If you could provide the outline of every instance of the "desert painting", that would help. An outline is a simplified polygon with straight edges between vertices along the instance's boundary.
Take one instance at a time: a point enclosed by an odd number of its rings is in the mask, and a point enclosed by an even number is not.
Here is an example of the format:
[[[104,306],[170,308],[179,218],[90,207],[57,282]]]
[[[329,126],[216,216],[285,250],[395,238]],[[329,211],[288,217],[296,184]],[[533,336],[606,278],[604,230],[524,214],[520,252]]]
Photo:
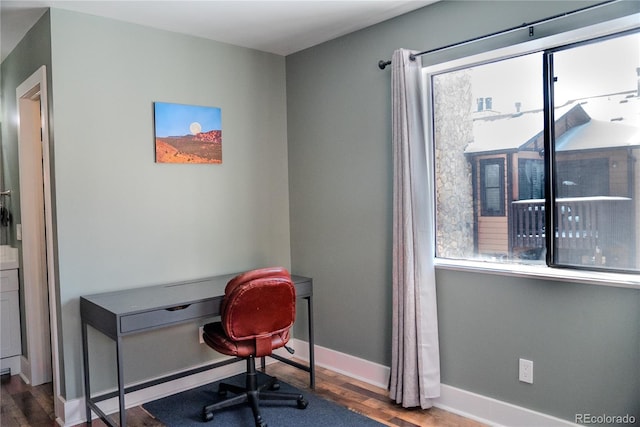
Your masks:
[[[208,107],[158,102],[154,102],[155,134],[155,159],[157,163],[209,163],[218,164],[222,163],[222,142],[221,109],[216,107]]]

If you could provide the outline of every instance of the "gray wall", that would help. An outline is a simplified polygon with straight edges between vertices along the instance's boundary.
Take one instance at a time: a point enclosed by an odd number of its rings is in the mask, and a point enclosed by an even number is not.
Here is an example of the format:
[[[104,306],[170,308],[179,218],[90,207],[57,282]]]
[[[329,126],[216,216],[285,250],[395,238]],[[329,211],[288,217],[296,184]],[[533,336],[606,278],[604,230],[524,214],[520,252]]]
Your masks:
[[[573,421],[575,413],[606,414],[634,414],[637,420],[640,409],[640,290],[581,284],[448,271],[437,271],[442,380],[443,383]],[[518,358],[534,361],[534,385],[529,385],[518,381]]]
[[[290,265],[285,83],[284,57],[201,39],[57,9],[51,9],[51,28],[55,122],[54,137],[59,276],[64,369],[66,399],[82,397],[79,303],[80,295],[227,273],[267,265]],[[223,165],[158,164],[154,162],[153,101],[213,106],[222,108]],[[127,343],[125,369],[129,380],[142,379],[209,361],[215,353],[197,344],[197,325],[185,325],[166,331],[146,334]],[[92,365],[104,368],[95,374],[98,389],[113,380],[111,344],[96,335]]]
[[[2,161],[0,173],[4,181],[2,190],[11,189],[11,197],[4,197],[3,203],[11,211],[12,221],[8,227],[0,227],[0,237],[2,244],[8,244],[21,250],[22,242],[16,239],[16,229],[15,225],[21,222],[20,200],[19,161],[18,142],[18,130],[15,118],[17,116],[16,89],[21,84],[43,65],[51,71],[51,58],[50,23],[49,12],[44,14],[0,65],[1,110],[2,114],[1,139]],[[24,290],[23,277],[20,273],[20,292],[21,318],[25,319],[24,308]],[[27,340],[25,335],[26,329],[23,323],[22,328],[22,339],[23,355],[28,356]],[[49,111],[51,112],[51,73],[47,72],[48,88]],[[52,140],[51,131],[48,139]],[[20,262],[22,271],[22,256]]]
[[[20,247],[20,242],[16,240],[15,231],[15,224],[20,222],[20,196],[18,160],[17,125],[15,118],[17,113],[16,98],[16,88],[44,64],[49,71],[51,67],[51,50],[49,13],[45,13],[31,29],[14,49],[0,65],[0,86],[2,93],[1,101],[2,143],[2,168],[1,172],[4,182],[4,189],[12,189],[12,196],[4,200],[10,205],[13,218],[13,224],[10,230],[6,233],[7,243],[15,247]]]
[[[314,277],[316,309],[316,344],[390,366],[391,269],[391,221],[390,70],[378,70],[377,61],[390,58],[396,47],[427,50],[593,4],[587,2],[445,1],[287,57],[287,95],[291,220],[292,265],[297,272]],[[443,383],[571,420],[580,412],[639,415],[640,389],[640,291],[450,271],[437,271]],[[517,363],[520,356],[534,361],[534,385],[526,385],[517,381]],[[638,1],[615,5],[611,17],[639,10]],[[608,15],[602,11],[590,15],[591,23]]]

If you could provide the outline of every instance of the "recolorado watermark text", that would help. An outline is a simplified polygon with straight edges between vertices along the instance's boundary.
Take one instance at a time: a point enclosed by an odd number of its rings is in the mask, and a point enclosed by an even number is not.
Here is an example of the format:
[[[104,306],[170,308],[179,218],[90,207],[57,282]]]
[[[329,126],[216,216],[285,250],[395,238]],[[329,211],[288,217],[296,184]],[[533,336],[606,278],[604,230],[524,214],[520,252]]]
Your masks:
[[[636,421],[636,417],[630,414],[620,415],[596,414],[583,413],[581,414],[575,414],[575,422],[583,424],[634,424]]]

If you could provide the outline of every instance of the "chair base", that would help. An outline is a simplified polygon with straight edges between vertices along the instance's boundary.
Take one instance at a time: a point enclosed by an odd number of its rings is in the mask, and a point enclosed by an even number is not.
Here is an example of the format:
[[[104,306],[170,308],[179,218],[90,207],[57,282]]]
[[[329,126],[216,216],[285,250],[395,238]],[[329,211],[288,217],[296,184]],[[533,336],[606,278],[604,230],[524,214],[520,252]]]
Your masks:
[[[247,358],[246,386],[242,387],[225,383],[220,384],[218,392],[219,396],[226,396],[228,391],[237,395],[224,400],[204,407],[202,413],[203,421],[211,421],[213,418],[213,411],[241,404],[248,403],[252,410],[254,417],[256,427],[267,427],[267,423],[263,419],[260,413],[259,400],[287,400],[296,401],[298,409],[305,409],[308,405],[302,394],[276,392],[280,388],[277,378],[272,377],[265,383],[259,386],[257,383],[257,375],[255,365],[255,357],[251,356]]]

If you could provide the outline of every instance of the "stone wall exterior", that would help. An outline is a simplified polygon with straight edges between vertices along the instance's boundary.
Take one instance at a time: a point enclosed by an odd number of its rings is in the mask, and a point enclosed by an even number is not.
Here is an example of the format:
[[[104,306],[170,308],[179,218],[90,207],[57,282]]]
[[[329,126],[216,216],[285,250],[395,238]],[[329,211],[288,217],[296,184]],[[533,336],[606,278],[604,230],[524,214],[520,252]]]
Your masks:
[[[473,141],[473,125],[471,111],[473,105],[471,79],[467,70],[438,75],[433,78],[435,155],[436,169],[435,183],[436,191],[436,250],[438,256],[449,258],[468,258],[474,256],[474,232],[475,228],[473,210],[472,169],[464,154],[465,147]]]

